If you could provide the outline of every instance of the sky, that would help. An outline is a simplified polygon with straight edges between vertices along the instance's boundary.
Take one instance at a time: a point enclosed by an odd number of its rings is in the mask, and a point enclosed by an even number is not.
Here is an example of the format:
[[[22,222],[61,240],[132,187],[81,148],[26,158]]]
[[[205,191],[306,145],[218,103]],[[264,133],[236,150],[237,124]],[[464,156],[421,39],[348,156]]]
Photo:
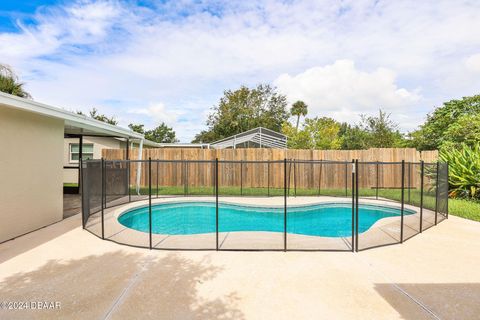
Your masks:
[[[288,97],[289,104],[302,99],[309,107],[309,117],[326,116],[351,123],[358,122],[361,114],[377,114],[379,108],[386,110],[399,125],[402,132],[411,131],[424,121],[427,113],[446,101],[480,93],[480,1],[380,1],[359,0],[345,1],[320,0],[256,1],[237,1],[71,0],[1,0],[0,5],[0,63],[12,66],[35,100],[69,110],[89,111],[93,106],[105,114],[114,116],[124,128],[130,123],[143,123],[149,129],[163,122],[173,127],[182,142],[188,142],[203,129],[209,112],[226,90],[268,82]]]

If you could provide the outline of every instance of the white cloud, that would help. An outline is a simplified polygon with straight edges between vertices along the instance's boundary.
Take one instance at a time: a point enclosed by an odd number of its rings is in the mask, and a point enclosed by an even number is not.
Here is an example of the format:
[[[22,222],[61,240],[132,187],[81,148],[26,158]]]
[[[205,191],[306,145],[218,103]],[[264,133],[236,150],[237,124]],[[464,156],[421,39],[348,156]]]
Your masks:
[[[464,73],[465,67],[477,71],[476,53],[480,52],[479,20],[480,2],[436,0],[426,1],[378,1],[372,0],[350,1],[323,0],[273,1],[204,1],[198,2],[178,1],[152,2],[152,7],[141,7],[134,1],[100,0],[80,0],[40,10],[29,19],[36,23],[24,23],[17,33],[0,33],[0,62],[10,64],[17,70],[36,100],[85,111],[93,106],[122,120],[135,116],[140,123],[162,118],[169,119],[183,141],[189,141],[204,126],[205,110],[215,104],[225,89],[234,89],[242,84],[253,85],[262,82],[288,83],[289,95],[312,97],[312,110],[326,111],[351,120],[360,112],[374,113],[380,106],[391,111],[402,123],[403,129],[410,129],[421,122],[425,114],[444,100],[480,92],[480,78]],[[159,101],[169,107],[146,113],[130,113],[133,105],[141,110],[153,107],[149,103]],[[355,61],[352,66],[342,60]],[[416,89],[421,88],[421,99]]]
[[[354,62],[350,60],[338,60],[332,64],[321,67],[311,68],[299,74],[292,76],[288,74],[284,74],[278,77],[275,82],[280,91],[286,94],[291,104],[297,100],[302,100],[309,105],[309,115],[317,116],[331,116],[343,121],[348,120],[356,120],[356,116],[361,113],[375,112],[380,108],[389,111],[397,111],[401,108],[413,107],[420,99],[419,95],[404,88],[399,88],[395,82],[395,72],[384,68],[379,68],[371,72],[362,71],[356,68]]]
[[[151,119],[154,125],[158,125],[163,122],[171,126],[177,122],[179,115],[180,117],[183,113],[177,110],[167,110],[166,106],[162,103],[153,104],[146,108],[139,108],[131,109],[126,112],[133,114],[145,115]]]
[[[466,67],[470,70],[476,72],[480,72],[480,52],[479,54],[475,54],[468,57],[465,62]]]

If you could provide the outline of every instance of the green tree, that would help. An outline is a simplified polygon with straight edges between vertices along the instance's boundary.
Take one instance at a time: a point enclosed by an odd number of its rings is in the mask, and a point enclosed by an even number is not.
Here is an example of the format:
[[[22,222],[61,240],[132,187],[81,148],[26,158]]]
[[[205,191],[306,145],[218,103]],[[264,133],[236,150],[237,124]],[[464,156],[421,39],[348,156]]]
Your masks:
[[[285,122],[282,126],[282,133],[288,137],[287,144],[288,148],[293,149],[308,149],[312,148],[311,142],[311,138],[306,130],[302,130],[298,131],[290,122]]]
[[[386,113],[380,109],[378,116],[361,115],[361,121],[359,125],[360,128],[367,133],[367,137],[368,141],[367,143],[368,147],[381,148],[399,147],[404,145],[404,139],[402,135],[398,130],[398,124],[390,119],[390,114]]]
[[[113,125],[117,125],[118,123],[118,121],[113,117],[109,117],[103,114],[100,114],[96,108],[92,108],[89,112],[89,116],[94,119],[100,121]],[[76,113],[82,115],[86,115],[81,111],[76,111]]]
[[[291,109],[291,113],[293,116],[297,116],[296,126],[296,130],[298,131],[299,123],[301,115],[302,116],[306,116],[308,112],[308,106],[302,101],[297,101],[292,105]]]
[[[133,131],[141,134],[145,134],[145,132],[144,125],[142,124],[129,124],[128,127]]]
[[[18,77],[9,66],[0,64],[0,91],[6,93],[24,98],[30,99],[32,98],[30,94],[23,89],[24,83],[19,82]]]
[[[460,144],[464,143],[468,146],[474,146],[480,143],[480,113],[472,115],[465,114],[461,116],[453,123],[447,129],[444,134],[445,137],[440,148],[443,149],[446,145],[460,146]]]
[[[250,88],[243,86],[238,89],[233,91],[229,90],[225,91],[217,106],[212,107],[212,111],[207,120],[208,129],[197,134],[193,142],[210,142],[249,130],[261,126],[276,131],[280,131],[284,122],[288,119],[287,104],[286,97],[278,93],[275,88],[265,84],[261,84],[254,88]]]
[[[339,149],[341,145],[341,140],[339,136],[339,132],[341,127],[340,123],[331,118],[325,117],[316,117],[312,119],[305,119],[305,123],[302,130],[299,131],[286,121],[283,126],[282,131],[288,138],[288,147],[295,149]]]
[[[106,115],[102,114],[100,114],[96,108],[92,108],[89,113],[91,118],[107,123],[113,125],[117,125],[118,123],[118,121],[114,118],[116,117],[107,117]]]
[[[165,123],[161,123],[160,125],[155,128],[151,130],[147,130],[144,135],[146,139],[156,142],[161,143],[173,143],[178,142],[178,139],[176,139],[176,134],[172,127],[168,127]]]
[[[428,115],[425,123],[417,130],[410,134],[411,140],[411,145],[420,150],[432,150],[441,148],[442,144],[446,143],[450,144],[460,144],[465,138],[457,135],[455,138],[451,137],[446,134],[451,126],[457,126],[457,129],[451,129],[459,133],[461,132],[456,124],[461,118],[464,124],[469,122],[468,118],[480,114],[480,95],[475,95],[470,97],[464,97],[460,100],[455,99],[444,103],[441,107],[436,108],[432,113]],[[460,140],[453,140],[458,138]]]
[[[370,140],[369,133],[364,130],[357,125],[350,125],[346,123],[342,123],[340,129],[339,134],[341,145],[340,149],[345,150],[359,150],[368,149]]]
[[[333,149],[339,149],[341,145],[341,141],[338,135],[341,126],[339,122],[331,118],[325,117],[315,117],[314,119],[305,119],[305,130],[311,138],[312,149],[320,149],[324,150]]]

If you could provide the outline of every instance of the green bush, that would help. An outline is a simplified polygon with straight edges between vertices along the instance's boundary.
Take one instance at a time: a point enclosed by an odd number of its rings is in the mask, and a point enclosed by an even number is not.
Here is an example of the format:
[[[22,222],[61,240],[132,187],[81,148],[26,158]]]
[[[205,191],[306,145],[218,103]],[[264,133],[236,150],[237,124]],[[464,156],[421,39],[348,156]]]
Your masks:
[[[452,146],[441,150],[440,157],[442,161],[448,162],[449,166],[449,177],[450,197],[456,197],[478,199],[480,198],[480,143],[477,143],[471,147],[463,143],[457,148]]]

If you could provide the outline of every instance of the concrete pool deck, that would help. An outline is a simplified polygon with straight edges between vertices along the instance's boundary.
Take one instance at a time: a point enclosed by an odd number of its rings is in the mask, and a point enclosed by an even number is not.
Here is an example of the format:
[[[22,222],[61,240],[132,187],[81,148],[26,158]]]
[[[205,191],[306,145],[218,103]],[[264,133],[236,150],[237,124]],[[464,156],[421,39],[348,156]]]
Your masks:
[[[75,215],[58,223],[0,245],[0,301],[36,301],[59,302],[61,308],[50,310],[0,310],[0,319],[49,319],[56,318],[81,319],[409,319],[477,319],[480,312],[480,223],[451,216],[447,220],[402,244],[354,253],[344,252],[242,252],[188,251],[179,252],[138,249],[99,239],[81,228],[81,216]]]

